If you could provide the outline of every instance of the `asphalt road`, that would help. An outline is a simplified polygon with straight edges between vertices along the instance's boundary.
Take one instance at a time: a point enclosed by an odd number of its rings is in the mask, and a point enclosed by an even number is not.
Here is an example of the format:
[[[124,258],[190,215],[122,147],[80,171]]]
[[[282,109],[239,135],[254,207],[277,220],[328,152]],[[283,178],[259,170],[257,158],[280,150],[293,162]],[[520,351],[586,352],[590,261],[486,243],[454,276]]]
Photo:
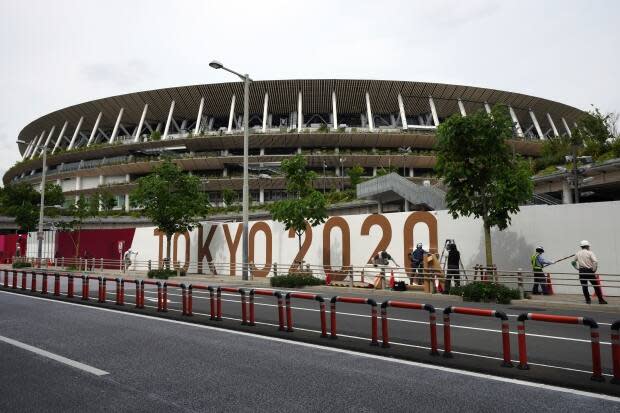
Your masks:
[[[244,333],[50,300],[0,292],[0,411],[229,411],[538,411],[618,411],[620,399],[479,374],[449,370],[441,366],[419,365],[415,363]],[[22,348],[14,343],[25,344],[71,360],[58,361]],[[104,371],[98,375],[84,369],[84,365]],[[83,363],[80,369],[67,363]]]

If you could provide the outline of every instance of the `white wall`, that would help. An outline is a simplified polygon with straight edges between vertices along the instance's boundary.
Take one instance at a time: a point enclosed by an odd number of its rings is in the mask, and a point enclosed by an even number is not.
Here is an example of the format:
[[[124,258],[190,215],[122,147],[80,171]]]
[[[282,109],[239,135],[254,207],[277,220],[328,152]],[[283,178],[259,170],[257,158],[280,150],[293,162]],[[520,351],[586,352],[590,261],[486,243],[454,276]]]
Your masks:
[[[512,225],[505,231],[493,231],[492,236],[494,259],[499,269],[530,271],[530,257],[538,245],[544,245],[547,258],[553,260],[567,256],[577,251],[580,239],[588,239],[600,261],[599,273],[620,274],[620,219],[620,202],[523,207],[520,213],[513,218]],[[484,241],[481,221],[468,218],[453,219],[445,210],[431,213],[437,219],[438,244],[440,253],[446,238],[455,239],[460,251],[464,265],[468,268],[484,263]],[[349,225],[351,242],[350,253],[351,265],[360,266],[368,260],[382,236],[381,228],[372,226],[367,236],[361,235],[361,225],[370,215],[342,216]],[[292,262],[298,250],[297,239],[288,237],[281,224],[265,220],[271,230],[273,261],[282,264]],[[226,225],[233,240],[240,223],[215,223],[205,222],[202,241],[206,239],[211,227],[217,226],[210,247],[214,262],[230,262],[230,254],[224,232]],[[401,266],[404,262],[404,240],[403,227],[406,219],[417,212],[385,214],[391,226],[391,239],[387,249]],[[131,249],[139,253],[138,260],[158,260],[158,237],[154,236],[154,228],[137,228]],[[311,245],[304,259],[312,265],[323,265],[323,225],[313,228]],[[342,263],[342,236],[340,230],[336,228],[331,231],[330,242],[331,265],[335,267]],[[568,273],[557,277],[568,278],[577,286],[577,275],[571,266],[570,259],[549,268],[550,273]],[[255,263],[264,262],[266,248],[264,235],[258,231],[255,243]],[[429,244],[429,233],[425,224],[417,224],[413,231],[413,243]],[[190,235],[190,262],[196,263],[198,251],[198,231],[194,230]],[[177,249],[180,262],[184,260],[186,248],[184,238],[179,236]],[[555,292],[580,293],[580,288],[556,286]],[[609,295],[620,295],[620,288],[606,288],[605,293]],[[235,253],[237,263],[241,262],[241,241]],[[190,272],[195,270],[195,265],[191,265]],[[604,284],[607,277],[601,276]],[[237,266],[237,276],[241,272]],[[205,259],[203,268],[207,269]],[[163,249],[165,255],[165,237]]]

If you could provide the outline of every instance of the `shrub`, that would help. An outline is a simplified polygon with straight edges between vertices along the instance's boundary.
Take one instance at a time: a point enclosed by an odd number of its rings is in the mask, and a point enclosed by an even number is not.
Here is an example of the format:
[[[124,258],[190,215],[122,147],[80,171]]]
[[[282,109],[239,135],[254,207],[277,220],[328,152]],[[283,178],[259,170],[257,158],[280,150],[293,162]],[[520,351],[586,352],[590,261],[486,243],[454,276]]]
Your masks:
[[[475,281],[463,287],[451,289],[450,294],[453,295],[462,295],[464,301],[482,302],[495,302],[499,304],[510,304],[512,299],[519,299],[520,295],[518,290],[507,287],[503,284],[488,282]],[[463,294],[458,294],[460,292]]]
[[[167,279],[170,277],[176,277],[177,275],[177,270],[175,269],[153,269],[149,271],[148,270],[147,277],[151,279],[153,278],[160,279]],[[180,276],[185,276],[186,274],[185,270],[181,269],[179,271]]]
[[[151,133],[150,137],[152,141],[159,141],[161,138],[161,132],[155,130]]]
[[[12,267],[13,268],[24,268],[31,267],[31,263],[23,261],[19,261],[17,262],[13,262]]]
[[[270,283],[272,287],[279,287],[292,288],[305,286],[310,285],[325,285],[325,280],[314,277],[311,273],[305,272],[298,272],[296,273],[290,273],[286,275],[279,276],[275,276],[270,279]]]

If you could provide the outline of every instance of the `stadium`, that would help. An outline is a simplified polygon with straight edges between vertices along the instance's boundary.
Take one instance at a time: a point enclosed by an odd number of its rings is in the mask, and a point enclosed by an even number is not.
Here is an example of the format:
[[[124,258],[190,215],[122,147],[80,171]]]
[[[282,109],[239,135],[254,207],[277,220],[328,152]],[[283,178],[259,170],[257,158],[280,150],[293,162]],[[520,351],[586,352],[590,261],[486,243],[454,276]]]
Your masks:
[[[500,104],[506,106],[514,123],[514,136],[510,143],[513,151],[531,160],[541,155],[541,141],[563,134],[571,134],[571,128],[584,112],[569,105],[523,94],[478,87],[407,81],[359,80],[275,80],[271,81],[253,81],[250,87],[249,116],[250,194],[252,202],[260,204],[286,198],[285,182],[279,171],[279,163],[288,156],[300,153],[307,158],[308,166],[317,173],[316,187],[325,191],[349,188],[348,168],[359,165],[364,168],[364,176],[369,177],[395,172],[410,181],[428,186],[437,184],[433,176],[435,133],[438,125],[454,113],[465,115]],[[146,174],[166,156],[172,157],[180,167],[202,178],[203,187],[213,204],[221,206],[223,189],[242,190],[243,126],[243,83],[234,82],[178,87],[146,91],[104,98],[67,107],[38,118],[23,128],[18,137],[19,147],[23,159],[6,172],[3,184],[24,181],[36,184],[41,180],[43,147],[47,147],[47,181],[59,183],[69,203],[77,197],[88,197],[103,186],[115,196],[117,209],[131,209],[130,194],[136,179]]]

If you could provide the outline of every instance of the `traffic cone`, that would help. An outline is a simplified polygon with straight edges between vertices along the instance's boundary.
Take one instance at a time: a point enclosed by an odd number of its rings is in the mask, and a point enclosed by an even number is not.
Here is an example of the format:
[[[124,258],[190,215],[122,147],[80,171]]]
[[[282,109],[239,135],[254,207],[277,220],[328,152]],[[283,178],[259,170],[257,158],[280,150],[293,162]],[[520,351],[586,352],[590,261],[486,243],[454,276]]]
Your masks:
[[[389,281],[389,287],[390,289],[394,289],[395,285],[395,279],[393,270],[392,269],[391,274]]]

